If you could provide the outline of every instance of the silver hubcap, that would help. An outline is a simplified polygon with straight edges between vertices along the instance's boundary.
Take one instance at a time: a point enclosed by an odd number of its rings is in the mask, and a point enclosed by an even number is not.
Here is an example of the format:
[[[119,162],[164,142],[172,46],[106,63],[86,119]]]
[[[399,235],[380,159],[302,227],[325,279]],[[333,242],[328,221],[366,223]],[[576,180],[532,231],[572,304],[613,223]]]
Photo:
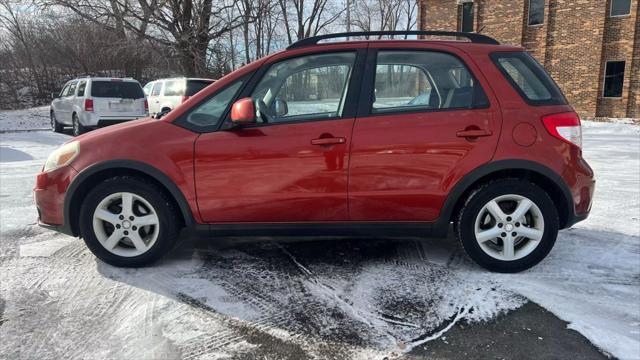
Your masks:
[[[482,250],[488,255],[499,260],[511,261],[520,259],[532,253],[540,242],[544,233],[544,219],[538,206],[529,199],[523,196],[514,194],[510,194],[497,197],[486,204],[480,211],[475,222],[475,237]]]
[[[94,232],[101,245],[110,252],[119,256],[130,257],[141,255],[149,250],[157,240],[160,228],[157,213],[150,203],[140,196],[129,192],[118,192],[105,197],[96,208],[93,215],[93,226]]]

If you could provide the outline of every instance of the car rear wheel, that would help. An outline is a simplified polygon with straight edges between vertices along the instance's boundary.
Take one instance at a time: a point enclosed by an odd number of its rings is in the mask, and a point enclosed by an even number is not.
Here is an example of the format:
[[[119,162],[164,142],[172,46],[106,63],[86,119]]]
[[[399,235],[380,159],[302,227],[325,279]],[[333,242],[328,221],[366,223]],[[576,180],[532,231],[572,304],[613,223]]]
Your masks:
[[[50,122],[52,130],[53,131],[57,133],[61,133],[63,130],[63,125],[58,122],[56,118],[55,113],[56,112],[52,111],[50,113]]]
[[[78,136],[86,132],[87,132],[87,128],[80,123],[78,116],[74,114],[72,119],[73,133],[74,136]]]
[[[490,182],[476,189],[468,198],[460,212],[456,224],[456,233],[468,255],[480,265],[489,270],[499,272],[517,272],[525,270],[539,263],[551,251],[556,239],[559,226],[558,214],[554,204],[546,192],[536,185],[528,181],[515,179],[505,179]]]
[[[179,229],[175,210],[168,196],[154,185],[138,178],[126,176],[119,176],[103,181],[90,191],[82,205],[80,223],[81,233],[88,247],[98,258],[111,265],[123,267],[139,267],[153,263],[164,255],[171,249],[177,237]]]

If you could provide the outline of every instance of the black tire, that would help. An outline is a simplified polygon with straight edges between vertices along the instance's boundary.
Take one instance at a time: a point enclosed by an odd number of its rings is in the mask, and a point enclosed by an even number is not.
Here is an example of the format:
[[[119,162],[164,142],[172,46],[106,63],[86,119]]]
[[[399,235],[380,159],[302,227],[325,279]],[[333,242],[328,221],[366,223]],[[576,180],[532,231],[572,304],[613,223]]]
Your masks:
[[[79,119],[75,113],[72,118],[73,132],[73,136],[78,136],[83,134],[87,132],[88,130],[87,128],[80,123]]]
[[[58,122],[55,115],[54,111],[51,111],[50,114],[50,119],[52,131],[59,133],[63,132],[64,128],[63,125]]]
[[[557,237],[559,226],[558,212],[553,202],[547,193],[537,185],[526,180],[516,179],[502,179],[489,182],[477,188],[469,195],[459,213],[454,225],[456,235],[469,257],[482,267],[494,272],[513,273],[525,270],[537,264],[546,257],[553,247]],[[544,228],[542,237],[536,248],[529,254],[519,259],[510,261],[497,259],[487,254],[480,246],[476,240],[475,229],[475,221],[485,204],[498,197],[498,196],[512,194],[528,197],[540,210],[544,221]]]
[[[119,267],[141,267],[149,265],[163,257],[175,245],[180,229],[180,222],[174,205],[170,198],[155,185],[139,178],[128,176],[117,176],[108,179],[98,184],[87,194],[80,211],[80,226],[81,234],[86,244],[95,256],[106,263]],[[93,228],[93,215],[98,204],[109,195],[119,192],[129,192],[142,197],[154,208],[159,220],[159,232],[154,244],[145,252],[141,255],[129,257],[116,255],[105,248],[98,239]]]

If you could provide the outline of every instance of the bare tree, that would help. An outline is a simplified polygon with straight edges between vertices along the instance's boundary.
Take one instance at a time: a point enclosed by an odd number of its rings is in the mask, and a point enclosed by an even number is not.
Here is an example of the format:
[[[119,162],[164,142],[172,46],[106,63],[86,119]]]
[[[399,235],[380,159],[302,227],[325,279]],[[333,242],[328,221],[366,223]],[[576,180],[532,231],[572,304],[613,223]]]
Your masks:
[[[144,38],[162,45],[173,47],[177,53],[185,76],[207,75],[206,65],[207,53],[211,40],[219,37],[243,24],[241,16],[229,18],[226,10],[234,5],[209,0],[110,0],[106,3],[100,0],[39,0],[42,4],[50,6],[60,6],[70,10],[85,19],[101,23],[113,23],[117,33],[126,35],[125,29],[139,38]]]
[[[352,12],[352,25],[356,28],[362,31],[374,31],[378,30],[385,31],[408,30],[415,28],[417,21],[417,2],[414,0],[361,0]]]
[[[305,0],[278,0],[282,14],[288,43],[290,44],[297,40],[317,35],[339,19],[346,9],[338,9],[336,3],[328,0],[313,0],[309,2],[305,2]]]

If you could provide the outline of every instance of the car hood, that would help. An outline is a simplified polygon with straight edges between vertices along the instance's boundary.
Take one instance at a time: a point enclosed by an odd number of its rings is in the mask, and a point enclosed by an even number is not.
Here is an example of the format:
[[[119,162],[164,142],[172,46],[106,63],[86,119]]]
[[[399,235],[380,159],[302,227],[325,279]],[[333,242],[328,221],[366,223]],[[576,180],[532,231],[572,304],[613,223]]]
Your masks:
[[[137,131],[133,129],[138,129],[143,128],[147,126],[151,123],[154,123],[160,121],[151,117],[147,117],[139,119],[125,122],[101,128],[88,132],[75,138],[77,140],[81,142],[97,137],[107,136],[115,133],[119,133],[129,131]]]

